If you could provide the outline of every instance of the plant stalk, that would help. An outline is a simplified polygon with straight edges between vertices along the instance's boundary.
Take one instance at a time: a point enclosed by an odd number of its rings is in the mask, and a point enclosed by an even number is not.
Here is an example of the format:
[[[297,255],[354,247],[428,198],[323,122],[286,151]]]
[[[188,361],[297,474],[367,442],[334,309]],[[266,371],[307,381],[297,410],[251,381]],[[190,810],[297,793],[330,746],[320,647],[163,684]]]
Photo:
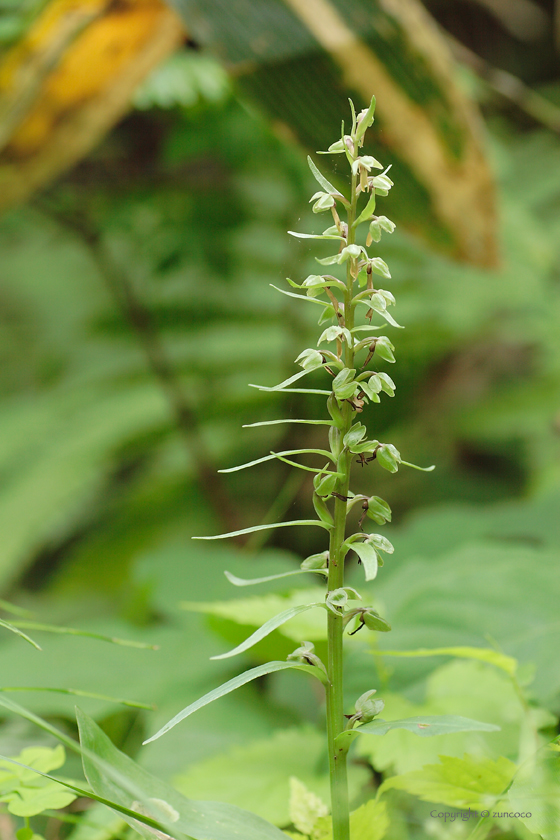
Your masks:
[[[337,748],[335,741],[344,728],[343,671],[343,615],[328,610],[328,672],[330,684],[327,689],[327,726],[331,793],[333,840],[350,840],[347,770],[347,751]],[[328,592],[344,587],[344,557],[341,548],[345,538],[347,508],[344,499],[335,498],[334,513],[334,525],[330,534]],[[352,330],[354,318],[354,309],[352,305],[353,287],[352,265],[350,260],[347,265],[345,304],[345,326]],[[344,498],[348,496],[352,455],[348,451],[341,456],[338,469],[344,474],[337,484],[337,493]],[[348,211],[348,245],[355,243],[355,232],[352,226],[356,216],[357,197],[356,193],[357,177],[352,175],[351,205]],[[347,401],[343,407],[344,425],[338,432],[340,442],[353,423],[353,408]],[[347,343],[345,357],[346,367],[352,368],[354,351]]]

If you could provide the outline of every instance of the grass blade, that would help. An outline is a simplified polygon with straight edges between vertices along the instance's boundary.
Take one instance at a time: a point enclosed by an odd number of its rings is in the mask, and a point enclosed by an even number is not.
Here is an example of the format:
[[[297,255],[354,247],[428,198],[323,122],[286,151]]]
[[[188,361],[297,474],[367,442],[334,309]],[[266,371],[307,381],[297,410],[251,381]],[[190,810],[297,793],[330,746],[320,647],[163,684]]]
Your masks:
[[[34,622],[24,621],[13,622],[15,627],[21,627],[28,629],[57,634],[81,636],[108,642],[113,644],[141,649],[159,650],[159,646],[132,640],[127,640],[90,631],[81,630],[74,628],[62,627]]]
[[[43,649],[33,639],[19,629],[14,623],[10,623],[0,619],[0,627],[3,627],[26,641],[38,650],[40,651]]]
[[[18,686],[16,687],[1,687],[0,692],[48,692],[74,696],[84,697],[111,702],[131,707],[149,710],[153,710],[156,708],[154,704],[149,704],[108,696],[102,694],[75,689],[51,687]]]

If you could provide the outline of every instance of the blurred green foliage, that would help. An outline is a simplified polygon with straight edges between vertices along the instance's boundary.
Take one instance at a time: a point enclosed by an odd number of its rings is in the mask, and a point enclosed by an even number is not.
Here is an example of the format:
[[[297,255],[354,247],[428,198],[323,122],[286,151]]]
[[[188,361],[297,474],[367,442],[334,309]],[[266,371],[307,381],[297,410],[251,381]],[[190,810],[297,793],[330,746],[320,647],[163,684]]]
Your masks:
[[[157,704],[155,713],[120,708],[109,701],[83,700],[120,748],[191,796],[206,796],[205,780],[224,777],[224,799],[251,808],[250,780],[240,770],[250,765],[263,789],[255,810],[286,825],[290,773],[324,796],[326,765],[316,738],[322,715],[312,688],[297,673],[274,674],[178,725],[170,742],[163,739],[139,750],[141,741],[191,700],[238,672],[236,662],[207,660],[240,641],[277,609],[262,597],[270,586],[239,593],[224,579],[224,569],[245,577],[288,571],[303,556],[324,549],[322,534],[280,531],[266,544],[219,548],[190,543],[191,535],[215,532],[227,517],[242,527],[270,517],[307,518],[311,513],[309,485],[292,479],[282,463],[270,462],[251,472],[210,480],[216,469],[294,445],[315,446],[322,433],[315,427],[263,427],[249,432],[240,425],[283,416],[314,417],[318,408],[310,396],[269,394],[246,387],[249,382],[270,386],[294,371],[293,359],[315,332],[315,308],[305,315],[268,287],[315,271],[312,250],[284,233],[314,223],[306,204],[311,185],[303,153],[243,100],[208,56],[178,55],[137,93],[137,108],[87,161],[30,205],[14,211],[0,223],[0,477],[0,581],[5,595],[43,619],[160,645],[159,651],[123,649],[89,639],[43,637],[41,654],[5,632],[0,647],[3,686],[67,686]],[[502,264],[491,272],[447,261],[402,231],[383,243],[382,257],[390,264],[399,299],[399,368],[397,397],[375,407],[376,437],[391,439],[413,462],[438,464],[430,477],[402,471],[391,482],[372,464],[363,472],[370,491],[387,498],[396,514],[395,551],[369,589],[395,630],[373,651],[358,633],[348,657],[348,702],[380,682],[389,717],[454,713],[501,725],[501,732],[414,739],[406,731],[363,739],[354,773],[354,806],[370,797],[383,772],[412,772],[444,755],[515,760],[525,736],[522,703],[504,674],[481,662],[382,657],[382,650],[449,645],[495,646],[518,659],[540,744],[554,736],[560,707],[558,592],[560,473],[560,139],[547,130],[518,126],[501,113],[490,114],[488,144],[500,185]],[[399,791],[388,795],[394,840],[420,838],[431,807]],[[73,732],[72,697],[37,692],[24,695],[24,704]],[[284,625],[243,658],[253,665],[293,650],[297,624]],[[3,755],[49,740],[9,715],[0,728]],[[71,835],[76,840],[111,840],[125,825],[94,810]],[[180,609],[179,601],[222,601],[247,597],[243,625],[215,607],[211,618]],[[320,647],[325,630],[306,612],[303,632]],[[294,755],[290,740],[297,729],[306,745],[303,758]],[[286,586],[277,581],[269,600],[286,599]],[[227,779],[230,760],[240,775]]]

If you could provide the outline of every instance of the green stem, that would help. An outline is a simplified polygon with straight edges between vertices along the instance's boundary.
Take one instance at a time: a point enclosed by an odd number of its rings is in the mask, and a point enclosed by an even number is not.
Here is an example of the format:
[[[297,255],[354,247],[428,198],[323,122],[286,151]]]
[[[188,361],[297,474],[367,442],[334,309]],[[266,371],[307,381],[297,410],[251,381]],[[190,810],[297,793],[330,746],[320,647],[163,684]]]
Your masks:
[[[327,667],[330,683],[327,690],[327,724],[333,832],[333,840],[350,840],[347,771],[347,752],[336,747],[336,738],[344,729],[343,682],[343,615],[328,611],[328,663]],[[329,592],[342,587],[344,583],[344,556],[341,549],[345,536],[347,508],[344,500],[335,497],[334,514],[334,526],[331,532],[329,550],[329,567],[328,588]],[[345,325],[350,330],[353,326],[354,318],[352,265],[348,261],[345,299]],[[347,452],[340,457],[338,468],[344,475],[337,483],[337,493],[344,498],[348,496],[350,476],[351,454]],[[348,213],[349,245],[355,242],[355,233],[352,226],[356,215],[356,176],[352,175],[351,204]],[[354,413],[350,404],[345,402],[343,407],[344,427],[337,432],[340,441],[352,425]],[[352,347],[346,346],[345,361],[346,367],[352,368],[354,352]]]
[[[349,840],[349,813],[346,754],[337,749],[335,739],[344,730],[343,700],[343,614],[335,614],[328,610],[328,665],[329,685],[327,689],[327,725],[333,828],[333,840]],[[344,583],[344,560],[341,549],[345,534],[346,504],[343,500],[335,499],[334,526],[331,532],[329,552],[329,574],[328,587],[329,591],[342,587]],[[341,495],[347,495],[348,478],[341,488]]]

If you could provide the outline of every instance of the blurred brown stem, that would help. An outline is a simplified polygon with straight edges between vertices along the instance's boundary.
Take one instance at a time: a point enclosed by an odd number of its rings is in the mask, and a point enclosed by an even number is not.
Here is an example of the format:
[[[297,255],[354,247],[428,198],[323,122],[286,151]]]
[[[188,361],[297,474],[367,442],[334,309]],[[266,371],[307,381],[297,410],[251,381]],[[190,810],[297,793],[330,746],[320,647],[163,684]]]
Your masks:
[[[3,840],[15,840],[15,831],[14,826],[12,820],[8,814],[0,814],[0,837]]]
[[[139,297],[128,274],[104,245],[100,232],[81,214],[74,212],[70,216],[41,203],[41,207],[59,223],[80,237],[105,281],[125,320],[133,331],[145,355],[149,368],[164,392],[193,464],[196,477],[205,496],[215,513],[220,524],[226,531],[239,530],[241,526],[239,516],[208,451],[202,436],[199,421],[189,404],[177,375],[166,353],[149,309]]]
[[[537,122],[556,133],[560,133],[560,108],[552,102],[534,90],[517,77],[508,72],[494,67],[463,44],[449,35],[452,50],[457,60],[469,67],[489,88],[511,102]]]

